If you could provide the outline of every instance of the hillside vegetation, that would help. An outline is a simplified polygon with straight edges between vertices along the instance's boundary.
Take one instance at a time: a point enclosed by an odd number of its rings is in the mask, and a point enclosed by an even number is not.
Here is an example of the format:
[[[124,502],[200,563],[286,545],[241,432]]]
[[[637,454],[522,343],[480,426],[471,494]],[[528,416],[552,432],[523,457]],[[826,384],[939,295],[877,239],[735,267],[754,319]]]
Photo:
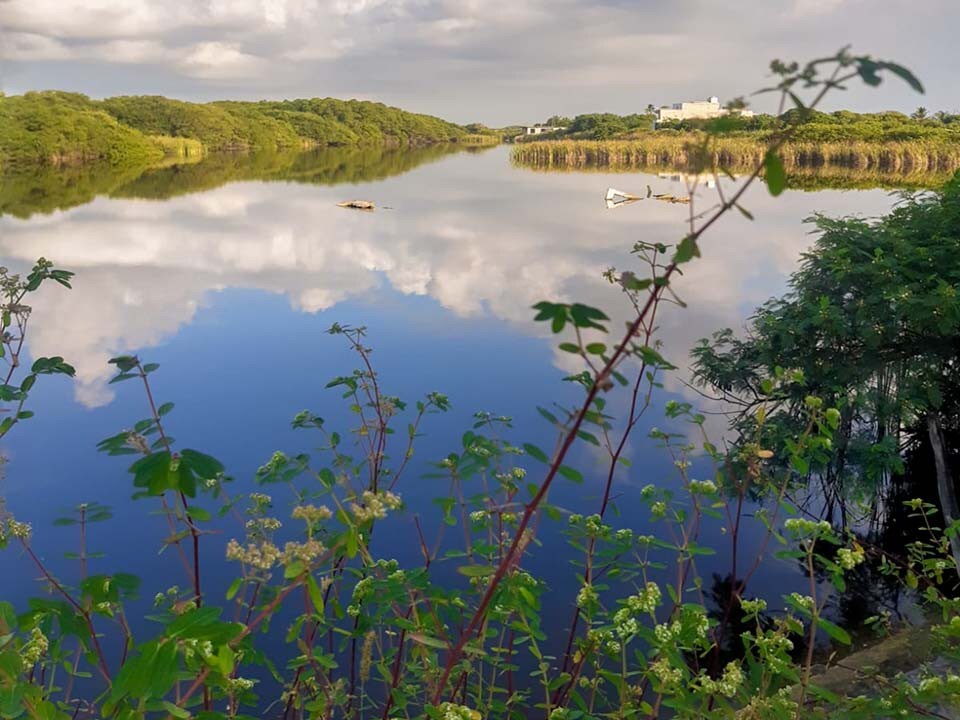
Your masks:
[[[51,91],[0,97],[0,166],[40,163],[58,165],[105,161],[115,165],[151,163],[169,154],[195,155],[199,152],[222,150],[273,150],[327,146],[380,144],[389,146],[418,145],[457,141],[467,133],[459,126],[428,115],[412,113],[374,102],[325,98],[283,101],[190,103],[158,96],[124,96],[98,101],[79,94]]]

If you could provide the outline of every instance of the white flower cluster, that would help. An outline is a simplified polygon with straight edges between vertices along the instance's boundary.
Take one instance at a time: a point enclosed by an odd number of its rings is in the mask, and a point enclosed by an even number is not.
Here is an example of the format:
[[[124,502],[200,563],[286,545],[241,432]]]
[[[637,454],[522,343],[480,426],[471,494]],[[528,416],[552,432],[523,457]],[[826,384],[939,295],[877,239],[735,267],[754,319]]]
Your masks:
[[[576,600],[577,607],[584,609],[595,606],[598,601],[598,594],[591,584],[585,584],[578,593]]]
[[[312,525],[332,518],[332,511],[326,506],[317,507],[308,503],[307,505],[298,505],[294,507],[291,513],[291,518],[299,520],[303,520]]]
[[[442,713],[443,720],[482,720],[482,716],[480,712],[469,707],[448,702],[446,702],[437,707]]]
[[[710,625],[708,616],[703,608],[696,608],[691,610],[689,615],[692,627],[697,640],[702,641],[706,640]]]
[[[367,490],[362,494],[360,503],[350,503],[350,509],[356,521],[361,524],[370,521],[385,518],[389,511],[398,509],[401,505],[400,497],[389,491],[374,492]]]
[[[704,692],[713,695],[719,694],[725,697],[730,698],[734,696],[742,686],[744,681],[744,675],[739,663],[734,660],[727,664],[721,677],[717,681],[704,675],[700,676],[699,681],[700,685]]]
[[[631,638],[639,632],[640,626],[637,620],[632,614],[629,608],[625,607],[617,611],[613,617],[614,627],[614,631],[621,640],[626,640]]]
[[[917,690],[922,693],[941,693],[951,697],[955,697],[960,694],[960,675],[948,673],[943,676],[930,676],[923,678],[917,686]]]
[[[662,646],[668,646],[674,643],[680,636],[682,632],[682,625],[678,619],[669,624],[665,623],[659,624],[654,627],[654,633],[657,643]]]
[[[30,639],[22,646],[20,653],[23,669],[28,672],[47,652],[49,645],[48,639],[38,626],[31,629]]]
[[[326,546],[320,541],[310,539],[303,542],[287,542],[284,547],[282,561],[284,565],[289,565],[294,562],[300,562],[306,565],[310,564],[321,557],[327,550]]]
[[[655,677],[659,684],[658,691],[672,691],[677,689],[684,680],[684,672],[679,668],[675,667],[665,658],[661,657],[651,664],[648,671]]]
[[[589,537],[598,538],[605,538],[609,537],[611,531],[611,527],[603,523],[599,515],[594,514],[587,517],[584,522],[586,533]]]
[[[700,481],[696,480],[690,480],[689,485],[689,491],[691,494],[712,495],[717,492],[717,486],[713,481],[709,480]]]
[[[587,637],[588,644],[592,645],[604,651],[610,655],[615,655],[621,652],[621,644],[614,636],[612,631],[608,630],[589,630]]]
[[[616,531],[615,536],[615,540],[622,542],[630,542],[633,538],[633,532],[630,528],[625,528]]]
[[[0,542],[3,542],[8,537],[18,539],[25,542],[30,539],[32,532],[32,526],[28,523],[16,521],[12,516],[8,516],[5,522],[0,517]]]
[[[767,609],[767,602],[762,599],[754,599],[752,600],[742,599],[740,604],[743,611],[749,615],[759,614]]]
[[[864,550],[859,546],[855,546],[853,549],[843,548],[838,549],[837,554],[837,560],[839,565],[845,570],[851,570],[863,562],[865,558]]]
[[[356,617],[360,614],[360,609],[362,604],[366,598],[373,594],[374,590],[374,580],[370,575],[359,580],[354,587],[352,595],[352,602],[347,608],[347,614]]]
[[[282,523],[278,519],[269,517],[261,517],[248,520],[244,526],[249,536],[264,536],[276,531],[282,527]]]
[[[201,640],[189,638],[183,641],[184,657],[188,660],[192,659],[195,655],[199,656],[201,660],[205,660],[213,655],[214,651],[212,642],[208,640]]]
[[[771,629],[758,633],[753,639],[759,655],[765,667],[775,674],[782,674],[788,667],[789,654],[794,648],[794,643],[786,635],[779,631]]]
[[[814,598],[794,592],[792,592],[788,597],[792,600],[795,605],[804,609],[812,613],[815,603]]]
[[[238,561],[249,567],[265,571],[270,569],[279,562],[282,555],[281,550],[272,543],[268,542],[256,543],[249,543],[244,547],[235,539],[231,539],[228,543],[226,550],[226,559],[230,561]]]
[[[227,679],[228,685],[231,691],[235,693],[247,691],[253,688],[257,681],[253,679],[249,679],[240,677]]]
[[[664,517],[667,512],[667,504],[663,501],[655,501],[651,506],[651,512],[654,519],[658,519]]]
[[[784,523],[784,528],[793,534],[797,537],[808,537],[831,533],[833,528],[827,520],[814,521],[802,518],[789,518]]]
[[[662,600],[661,592],[658,586],[655,582],[649,581],[646,585],[643,590],[636,594],[628,597],[626,601],[627,606],[633,613],[652,614],[660,604]]]
[[[249,498],[250,500],[258,509],[270,505],[272,501],[271,496],[263,493],[250,493]]]

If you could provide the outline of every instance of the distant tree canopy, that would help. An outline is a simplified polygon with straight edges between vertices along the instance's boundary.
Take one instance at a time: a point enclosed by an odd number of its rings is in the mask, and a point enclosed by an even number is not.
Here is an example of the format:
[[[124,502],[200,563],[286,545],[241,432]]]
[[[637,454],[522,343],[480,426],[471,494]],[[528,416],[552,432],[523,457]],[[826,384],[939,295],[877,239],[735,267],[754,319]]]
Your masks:
[[[960,114],[940,112],[930,117],[922,107],[923,114],[915,112],[910,116],[894,111],[864,114],[843,110],[830,113],[815,111],[804,114],[794,108],[779,116],[764,114],[747,117],[734,115],[724,118],[724,133],[745,135],[770,132],[785,124],[792,124],[804,117],[803,125],[794,131],[794,139],[798,141],[824,142],[851,141],[878,142],[889,142],[919,140],[946,140],[960,143]],[[704,129],[711,121],[700,118],[662,124],[661,130],[671,129],[684,131]]]
[[[429,115],[415,114],[374,102],[320,98],[283,101],[190,103],[157,96],[126,96],[97,101],[80,94],[51,91],[0,97],[0,165],[36,162],[56,164],[104,159],[116,164],[162,156],[162,150],[149,136],[164,136],[199,140],[207,149],[277,149],[310,146],[327,146],[363,144],[418,145],[457,140],[465,134],[464,128]]]
[[[623,116],[610,113],[593,113],[580,115],[572,119],[558,116],[551,117],[545,124],[567,128],[563,133],[563,137],[570,137],[601,140],[608,139],[636,130],[644,130],[651,129],[653,125],[653,116],[646,114],[634,114]]]

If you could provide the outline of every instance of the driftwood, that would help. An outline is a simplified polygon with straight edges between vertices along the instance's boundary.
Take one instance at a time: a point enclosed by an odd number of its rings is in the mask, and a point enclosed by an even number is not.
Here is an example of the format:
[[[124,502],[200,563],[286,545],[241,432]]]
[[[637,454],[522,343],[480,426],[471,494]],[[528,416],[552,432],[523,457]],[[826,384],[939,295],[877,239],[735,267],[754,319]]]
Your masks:
[[[338,207],[366,210],[374,210],[375,206],[372,201],[362,200],[351,200],[337,203]]]

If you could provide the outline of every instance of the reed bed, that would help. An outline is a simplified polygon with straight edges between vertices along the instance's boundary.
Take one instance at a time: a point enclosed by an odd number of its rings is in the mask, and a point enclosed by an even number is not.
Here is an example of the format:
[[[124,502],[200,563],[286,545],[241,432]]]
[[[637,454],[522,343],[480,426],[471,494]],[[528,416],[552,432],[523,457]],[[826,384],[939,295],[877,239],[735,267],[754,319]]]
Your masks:
[[[695,170],[697,136],[650,136],[638,139],[599,141],[544,141],[519,144],[513,149],[512,160],[518,166],[547,170],[579,170],[595,168],[606,171],[625,171],[643,169]],[[837,168],[884,174],[925,174],[948,175],[960,169],[960,144],[930,141],[906,141],[875,143],[858,141],[842,142],[805,142],[787,143],[780,152],[786,169]],[[732,171],[754,167],[763,160],[767,145],[758,139],[739,137],[719,137],[712,144],[712,161]]]
[[[473,133],[460,136],[455,139],[456,143],[464,145],[487,146],[497,145],[501,143],[501,138],[499,135],[487,134],[481,134]]]
[[[165,157],[186,158],[202,158],[206,153],[206,149],[201,141],[193,138],[168,136],[166,135],[151,135],[148,139],[163,151]]]

